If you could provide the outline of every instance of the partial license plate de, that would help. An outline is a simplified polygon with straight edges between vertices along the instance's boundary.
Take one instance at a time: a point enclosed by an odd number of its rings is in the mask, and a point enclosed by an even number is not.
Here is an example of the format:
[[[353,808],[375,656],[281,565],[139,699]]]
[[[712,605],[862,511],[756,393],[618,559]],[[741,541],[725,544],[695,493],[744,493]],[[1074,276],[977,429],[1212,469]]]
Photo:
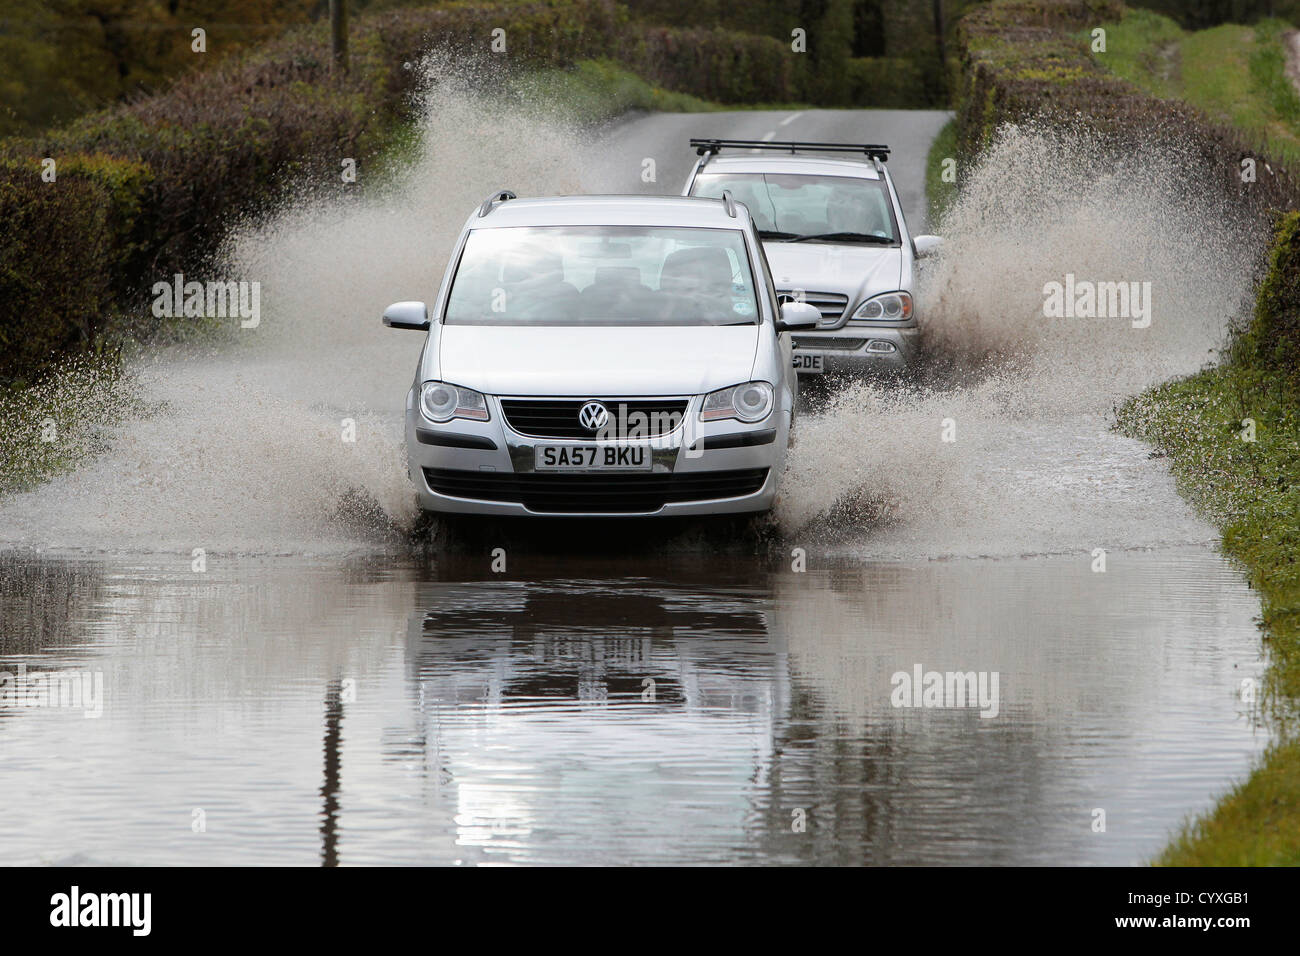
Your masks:
[[[808,353],[802,353],[795,351],[792,356],[792,366],[795,371],[805,374],[824,374],[824,356],[820,354]]]

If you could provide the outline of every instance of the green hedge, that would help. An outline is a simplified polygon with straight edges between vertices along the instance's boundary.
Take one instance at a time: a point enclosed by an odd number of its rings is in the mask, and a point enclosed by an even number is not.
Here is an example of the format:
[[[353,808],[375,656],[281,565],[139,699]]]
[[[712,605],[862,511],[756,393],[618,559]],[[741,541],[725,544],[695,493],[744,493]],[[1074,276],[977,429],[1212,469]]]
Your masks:
[[[470,55],[487,55],[494,26],[507,28],[510,65],[566,65],[592,47],[608,49],[616,43],[627,14],[611,0],[544,0],[507,6],[460,4],[434,9],[398,10],[357,19],[351,36],[351,71],[342,76],[331,73],[328,40],[323,28],[302,28],[247,54],[185,76],[164,93],[84,116],[63,129],[0,146],[0,382],[28,377],[45,365],[100,338],[116,312],[141,311],[153,283],[178,271],[199,275],[209,268],[230,221],[273,208],[269,201],[290,183],[338,183],[341,158],[363,161],[382,150],[397,123],[410,113],[418,71],[409,66],[438,47]],[[41,159],[56,160],[56,182],[39,181]]]
[[[895,57],[850,58],[846,64],[845,91],[842,101],[856,107],[867,105],[876,108],[915,108],[920,104],[938,104],[942,102],[938,79],[926,70],[923,63],[915,59]]]
[[[1069,123],[1083,121],[1093,130],[1100,147],[1114,156],[1124,156],[1158,141],[1178,144],[1187,154],[1188,175],[1210,176],[1227,198],[1255,209],[1262,217],[1269,208],[1294,208],[1300,191],[1292,177],[1275,163],[1267,163],[1236,130],[1217,125],[1184,103],[1157,99],[1103,69],[1092,57],[1085,31],[1122,18],[1125,5],[1117,0],[994,0],[963,17],[957,32],[958,99],[957,106],[959,152],[970,157],[986,147],[1001,124],[1029,120]],[[1245,184],[1241,179],[1241,159],[1256,156],[1257,181]]]
[[[117,315],[141,314],[153,283],[180,271],[198,278],[211,270],[230,223],[274,210],[276,198],[289,186],[339,184],[340,161],[348,156],[363,164],[380,153],[412,110],[420,71],[410,66],[438,49],[453,57],[494,62],[490,46],[494,27],[506,29],[507,54],[500,61],[510,69],[569,68],[576,62],[605,57],[624,63],[658,88],[717,102],[770,103],[821,100],[889,106],[916,105],[933,83],[914,62],[895,59],[848,59],[833,76],[781,39],[714,28],[650,27],[632,20],[626,7],[612,0],[537,0],[503,5],[464,3],[376,12],[357,17],[351,33],[351,70],[341,75],[331,71],[328,38],[324,26],[298,28],[267,44],[186,75],[164,92],[82,117],[62,129],[0,144],[6,215],[0,219],[0,345],[0,381],[11,380],[99,338]],[[57,161],[57,182],[45,185],[33,177],[46,157]]]
[[[632,21],[626,8],[613,0],[540,0],[505,4],[464,3],[367,13],[353,22],[349,73],[332,73],[325,26],[299,28],[272,42],[183,77],[163,93],[82,117],[64,128],[0,145],[5,195],[0,233],[0,381],[13,379],[97,338],[115,311],[140,313],[154,282],[179,271],[197,277],[210,270],[230,222],[270,211],[286,186],[339,184],[340,161],[347,156],[364,163],[385,148],[398,124],[411,114],[420,71],[410,67],[432,51],[492,63],[492,30],[504,27],[508,51],[501,62],[511,69],[570,67],[578,61],[606,57],[625,62],[658,87],[721,102],[799,101],[811,83],[804,59],[779,40],[716,29],[648,28]],[[56,159],[58,182],[44,185],[31,178],[45,157]]]
[[[30,155],[65,157],[94,152],[139,163],[149,172],[126,234],[120,273],[128,277],[164,276],[179,270],[199,271],[221,242],[221,221],[262,207],[266,199],[289,182],[337,182],[342,157],[364,160],[381,150],[392,127],[407,111],[418,72],[405,67],[436,46],[486,55],[494,24],[508,28],[508,53],[512,64],[567,63],[594,37],[604,40],[622,21],[620,10],[608,0],[570,0],[501,6],[456,5],[434,10],[402,10],[360,19],[352,33],[351,71],[341,76],[331,72],[328,42],[323,29],[304,28],[247,55],[184,77],[165,93],[82,118],[65,128],[16,147]]]
[[[38,164],[0,163],[0,312],[0,374],[11,381],[97,339],[110,315],[111,301],[109,276],[114,256],[115,211],[111,193],[93,179],[68,171],[57,172],[55,182],[43,182]]]
[[[789,44],[773,38],[739,33],[722,29],[649,27],[630,36],[620,53],[624,62],[651,81],[669,89],[720,102],[747,103],[791,102],[803,98],[808,84],[808,76],[803,56],[792,52]]]
[[[1300,394],[1300,213],[1292,212],[1278,217],[1267,272],[1258,292],[1255,311],[1250,326],[1233,344],[1232,359],[1234,364],[1275,376],[1286,383],[1293,395]]]

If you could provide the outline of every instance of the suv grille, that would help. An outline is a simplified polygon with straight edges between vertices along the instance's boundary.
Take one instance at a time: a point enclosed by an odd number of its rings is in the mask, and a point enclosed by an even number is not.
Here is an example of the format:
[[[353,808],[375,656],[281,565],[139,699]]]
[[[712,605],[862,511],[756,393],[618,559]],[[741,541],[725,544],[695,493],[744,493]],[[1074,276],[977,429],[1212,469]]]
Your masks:
[[[855,351],[863,346],[867,340],[863,338],[856,338],[835,336],[831,337],[793,336],[793,345],[797,348],[816,350],[832,350]]]
[[[579,420],[579,411],[590,399],[501,399],[501,405],[506,422],[518,433],[533,437],[589,440],[595,437],[595,432],[584,427]],[[615,435],[650,438],[668,434],[683,420],[688,404],[688,399],[593,399],[605,405],[611,416],[609,428]]]
[[[843,316],[848,304],[848,299],[847,295],[825,292],[804,291],[802,300],[815,307],[821,312],[823,324],[831,324],[838,321]],[[778,290],[779,295],[794,296],[794,290]]]
[[[616,474],[598,474],[502,473],[424,468],[424,474],[431,490],[448,496],[500,502],[521,503],[531,511],[557,513],[631,513],[656,511],[667,503],[702,501],[738,497],[755,493],[763,487],[768,474],[767,468],[692,473]]]

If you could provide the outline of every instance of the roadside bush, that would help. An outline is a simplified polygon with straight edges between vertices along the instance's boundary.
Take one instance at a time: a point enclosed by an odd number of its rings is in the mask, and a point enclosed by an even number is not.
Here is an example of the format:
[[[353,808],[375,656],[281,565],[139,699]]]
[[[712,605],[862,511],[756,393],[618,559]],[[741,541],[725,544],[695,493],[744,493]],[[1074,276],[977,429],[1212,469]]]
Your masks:
[[[344,157],[363,162],[382,150],[395,127],[410,113],[421,55],[443,46],[468,55],[489,53],[493,27],[506,26],[510,66],[569,65],[577,56],[616,47],[627,13],[612,0],[544,0],[507,6],[455,4],[446,7],[396,10],[358,18],[351,39],[350,71],[334,74],[324,27],[304,27],[266,45],[180,78],[168,91],[82,117],[64,128],[0,146],[5,189],[0,226],[0,377],[12,379],[96,338],[114,300],[126,310],[142,306],[153,283],[178,271],[199,275],[210,267],[229,221],[270,210],[285,187],[337,183]],[[35,176],[43,157],[57,160],[58,184],[42,184]]]
[[[1300,3],[1295,0],[1137,0],[1131,5],[1151,9],[1178,20],[1186,29],[1202,29],[1227,22],[1246,23],[1271,16],[1294,18],[1300,17]]]
[[[1287,171],[1259,154],[1238,131],[1214,124],[1188,105],[1156,98],[1107,71],[1093,59],[1084,30],[1122,18],[1125,6],[1117,0],[996,0],[969,13],[959,24],[957,54],[960,77],[957,108],[959,152],[967,156],[979,153],[1001,124],[1035,119],[1067,123],[1083,121],[1097,133],[1103,148],[1114,156],[1125,156],[1161,140],[1179,143],[1193,156],[1197,176],[1211,176],[1226,197],[1249,208],[1262,218],[1270,208],[1294,208],[1300,200],[1300,189]],[[1255,182],[1243,182],[1241,162],[1247,158],[1255,159]]]
[[[622,59],[654,84],[702,98],[734,103],[768,103],[797,101],[804,97],[808,81],[807,71],[799,54],[793,54],[788,44],[774,38],[737,33],[723,29],[649,27],[631,38],[622,51]]]
[[[879,57],[849,58],[846,67],[846,87],[839,101],[856,107],[889,108],[915,108],[920,104],[938,104],[942,102],[930,86],[938,86],[918,61],[906,58]]]
[[[1245,333],[1234,343],[1232,357],[1234,364],[1279,376],[1294,396],[1300,389],[1300,213],[1292,212],[1278,218],[1267,272],[1258,292],[1253,320]]]
[[[0,163],[0,379],[18,379],[67,352],[92,342],[103,328],[110,306],[110,270],[113,254],[113,202],[107,190],[93,181],[65,171],[52,183],[41,181],[38,164]]]
[[[502,80],[510,70],[570,68],[575,62],[606,58],[628,65],[651,85],[628,94],[663,103],[664,91],[730,103],[793,102],[826,97],[842,103],[903,104],[925,82],[916,66],[900,60],[857,60],[831,81],[781,39],[714,28],[646,27],[615,0],[528,0],[503,4],[463,3],[373,11],[355,18],[350,39],[350,71],[334,73],[325,24],[296,28],[278,39],[184,75],[163,92],[80,117],[67,127],[0,144],[5,194],[0,221],[0,381],[26,374],[67,351],[97,340],[114,315],[141,313],[154,283],[181,271],[196,279],[212,272],[229,224],[271,213],[287,188],[343,188],[339,174],[345,157],[363,165],[381,153],[412,114],[422,58],[440,50],[461,59],[503,63]],[[58,188],[41,190],[34,173],[45,156],[58,162]],[[493,60],[493,29],[505,28],[506,55]]]
[[[70,177],[95,184],[104,192],[108,205],[106,220],[109,232],[108,266],[114,278],[118,278],[138,249],[139,240],[135,236],[136,228],[146,201],[146,191],[153,178],[152,170],[144,163],[116,158],[102,153],[77,153],[59,158],[57,166],[58,178]]]
[[[459,4],[437,9],[400,10],[358,19],[352,41],[351,69],[344,75],[333,74],[327,36],[322,28],[303,28],[252,52],[182,78],[167,92],[82,118],[62,130],[33,139],[26,148],[32,154],[101,153],[137,162],[150,170],[122,264],[126,273],[149,281],[183,268],[195,271],[220,244],[222,219],[257,208],[286,184],[337,182],[342,158],[365,160],[382,149],[387,132],[407,113],[419,73],[411,66],[432,47],[448,44],[470,52],[487,52],[496,20],[507,25],[511,62],[565,62],[588,36],[605,36],[620,20],[616,6],[608,0],[567,0],[501,7]]]
[[[124,274],[144,279],[145,288],[156,278],[184,268],[195,272],[220,243],[220,224],[226,216],[258,206],[293,173],[323,180],[326,169],[338,169],[342,156],[361,157],[378,146],[376,128],[386,117],[381,105],[356,82],[334,81],[321,67],[302,62],[284,61],[259,64],[228,62],[177,85],[170,93],[75,121],[70,127],[36,141],[36,152],[57,158],[77,153],[101,153],[138,163],[147,168],[140,205],[121,254]]]

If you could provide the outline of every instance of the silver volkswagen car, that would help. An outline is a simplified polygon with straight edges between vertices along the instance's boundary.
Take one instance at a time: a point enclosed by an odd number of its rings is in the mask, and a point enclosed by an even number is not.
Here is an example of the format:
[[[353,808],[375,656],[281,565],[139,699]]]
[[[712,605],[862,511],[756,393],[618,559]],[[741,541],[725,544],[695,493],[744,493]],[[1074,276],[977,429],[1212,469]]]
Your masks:
[[[816,329],[794,337],[794,364],[801,375],[905,368],[915,359],[919,332],[913,295],[917,277],[917,262],[939,249],[939,237],[910,234],[899,199],[885,164],[890,149],[883,145],[692,139],[691,145],[699,155],[684,188],[684,195],[715,197],[727,192],[748,208],[765,247],[779,294],[811,303],[822,314]]]
[[[406,438],[410,474],[425,510],[486,515],[646,516],[759,512],[770,509],[776,496],[792,425],[797,387],[787,329],[814,327],[819,313],[804,303],[779,304],[759,238],[746,210],[727,194],[718,199],[620,196],[519,199],[507,190],[493,195],[472,213],[458,239],[431,310],[422,302],[398,302],[384,311],[384,325],[428,332],[406,407]]]

